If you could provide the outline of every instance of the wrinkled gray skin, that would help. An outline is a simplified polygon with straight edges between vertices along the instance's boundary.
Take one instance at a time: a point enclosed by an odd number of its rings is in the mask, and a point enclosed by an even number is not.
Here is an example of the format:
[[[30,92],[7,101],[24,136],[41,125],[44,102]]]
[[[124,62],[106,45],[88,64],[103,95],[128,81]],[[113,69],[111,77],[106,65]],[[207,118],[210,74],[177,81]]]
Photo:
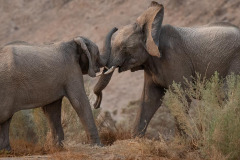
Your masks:
[[[98,47],[92,42],[86,38],[82,37],[78,37],[73,40],[54,44],[44,45],[32,45],[25,42],[12,42],[0,49],[0,133],[0,150],[11,150],[9,142],[9,127],[11,119],[14,113],[20,110],[41,107],[48,119],[53,137],[53,143],[61,148],[64,137],[63,129],[61,123],[61,106],[63,97],[66,96],[70,101],[78,115],[92,144],[100,145],[100,141],[97,129],[93,117],[89,101],[84,89],[83,74],[88,74],[92,77],[95,77],[95,73],[99,71],[99,68],[106,65],[108,55],[99,55]]]
[[[107,67],[115,66],[119,68],[119,73],[128,70],[134,71],[142,69],[144,70],[144,85],[139,108],[133,130],[133,136],[143,136],[145,133],[149,123],[154,114],[161,105],[162,101],[161,100],[164,95],[164,89],[168,88],[173,82],[184,82],[183,76],[191,80],[191,76],[196,77],[195,73],[197,72],[208,78],[216,71],[223,77],[225,77],[231,73],[239,74],[240,70],[240,30],[235,26],[228,23],[215,23],[199,27],[176,27],[169,25],[162,25],[164,10],[163,6],[153,1],[151,5],[137,20],[136,23],[126,26],[117,32],[111,46],[105,46],[109,48],[112,47],[109,60],[107,63]],[[100,106],[102,95],[102,91],[107,85],[111,78],[112,74],[108,74],[100,77],[100,78],[94,89],[94,91],[97,96],[97,100],[95,104],[95,109]]]

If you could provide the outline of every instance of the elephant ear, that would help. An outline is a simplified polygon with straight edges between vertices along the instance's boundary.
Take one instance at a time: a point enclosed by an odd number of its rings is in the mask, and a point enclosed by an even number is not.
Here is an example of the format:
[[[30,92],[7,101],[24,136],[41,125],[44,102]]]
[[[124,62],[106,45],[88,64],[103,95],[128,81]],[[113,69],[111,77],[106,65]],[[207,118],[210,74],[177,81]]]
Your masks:
[[[85,43],[83,38],[81,37],[76,37],[78,38],[74,38],[74,40],[81,48],[88,58],[89,64],[88,75],[92,77],[96,77],[96,74],[93,69],[93,65],[91,55],[86,45],[86,43]]]
[[[137,22],[142,28],[145,35],[146,41],[146,49],[150,55],[160,57],[162,56],[158,48],[160,35],[161,29],[164,13],[164,9],[163,5],[153,1],[147,10],[139,17],[138,16]]]

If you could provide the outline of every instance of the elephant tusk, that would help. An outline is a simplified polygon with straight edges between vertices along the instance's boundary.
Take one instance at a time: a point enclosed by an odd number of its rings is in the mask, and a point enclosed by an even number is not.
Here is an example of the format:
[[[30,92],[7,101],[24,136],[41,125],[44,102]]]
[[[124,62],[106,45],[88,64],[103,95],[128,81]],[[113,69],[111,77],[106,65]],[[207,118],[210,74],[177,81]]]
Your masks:
[[[108,70],[110,69],[106,66],[103,67]]]
[[[103,71],[98,73],[97,72],[96,77],[98,77],[102,75],[103,75]]]
[[[113,66],[104,73],[105,75],[111,73],[115,70],[115,68],[117,67]]]
[[[104,74],[104,70],[98,73],[96,73],[96,77],[98,77]],[[108,72],[109,68],[106,66],[103,67],[108,70],[106,72]],[[109,72],[110,73],[113,71]],[[109,73],[107,73],[107,74],[108,74]]]

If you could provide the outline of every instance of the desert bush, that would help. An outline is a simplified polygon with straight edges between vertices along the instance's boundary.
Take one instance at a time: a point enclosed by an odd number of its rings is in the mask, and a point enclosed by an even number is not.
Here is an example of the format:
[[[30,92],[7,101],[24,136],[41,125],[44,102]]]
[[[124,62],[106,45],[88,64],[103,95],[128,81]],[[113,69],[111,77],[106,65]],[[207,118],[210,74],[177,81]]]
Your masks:
[[[21,156],[35,154],[45,154],[50,150],[46,148],[46,142],[47,134],[49,130],[46,118],[45,117],[42,110],[39,108],[35,109],[29,110],[23,110],[16,113],[14,115],[11,122],[10,127],[10,141],[12,149],[12,150],[11,154],[10,154],[4,155],[6,156]]]
[[[30,142],[35,144],[39,143],[40,144],[44,144],[46,140],[46,136],[49,129],[48,128],[47,120],[46,119],[44,115],[42,110],[39,108],[31,110],[23,110],[18,112],[13,116],[10,127],[10,136],[11,142],[15,143],[13,142],[16,140],[25,140],[25,141],[30,143]]]
[[[189,145],[190,149],[199,149],[203,157],[208,158],[217,153],[223,155],[228,159],[236,159],[240,157],[240,117],[240,76],[232,74],[224,79],[219,77],[218,73],[216,73],[208,80],[197,73],[197,78],[192,81],[185,80],[186,84],[180,84],[174,83],[166,92],[164,103],[175,117],[183,139],[185,143]],[[189,104],[189,99],[193,101]]]

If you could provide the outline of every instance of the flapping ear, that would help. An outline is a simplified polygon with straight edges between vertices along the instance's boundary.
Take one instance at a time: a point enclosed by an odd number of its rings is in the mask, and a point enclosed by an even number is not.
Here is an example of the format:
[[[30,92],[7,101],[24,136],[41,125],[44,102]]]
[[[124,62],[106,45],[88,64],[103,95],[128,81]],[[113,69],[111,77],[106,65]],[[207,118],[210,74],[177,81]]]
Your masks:
[[[84,53],[85,54],[87,55],[89,63],[88,75],[92,77],[96,77],[96,73],[94,72],[93,67],[91,55],[85,43],[83,38],[81,37],[76,37],[78,38],[74,38],[74,41],[80,46]]]
[[[161,57],[161,54],[158,48],[160,35],[161,29],[164,13],[164,9],[163,5],[153,1],[148,9],[139,17],[138,16],[137,22],[142,28],[144,31],[146,38],[146,48],[149,54],[153,56]]]

